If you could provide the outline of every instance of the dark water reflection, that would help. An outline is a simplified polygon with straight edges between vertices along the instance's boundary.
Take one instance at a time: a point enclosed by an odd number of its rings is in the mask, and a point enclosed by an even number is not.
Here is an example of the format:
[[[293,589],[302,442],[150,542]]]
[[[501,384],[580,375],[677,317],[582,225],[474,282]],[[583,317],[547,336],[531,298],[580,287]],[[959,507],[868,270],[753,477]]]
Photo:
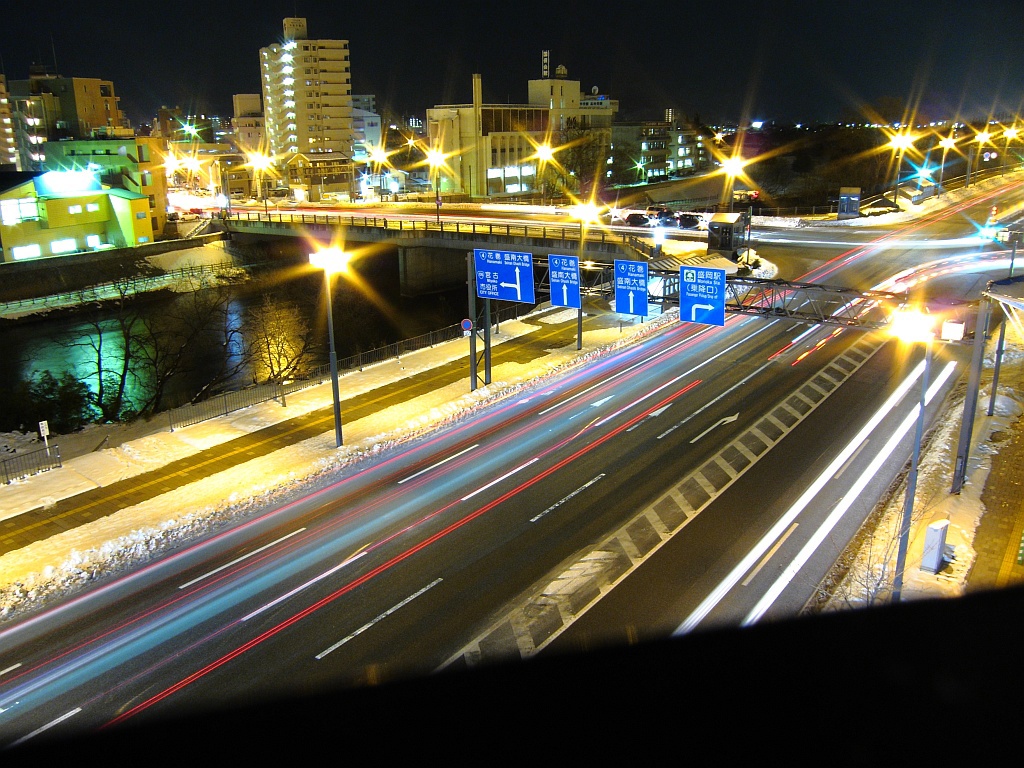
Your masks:
[[[333,279],[333,302],[337,355],[343,358],[460,322],[468,308],[465,288],[414,298],[401,296],[397,253],[376,255],[372,260],[354,265],[352,278],[337,276]],[[308,327],[312,338],[310,366],[326,363],[328,358],[323,274],[300,264],[283,264],[255,271],[249,281],[229,287],[221,324],[189,343],[194,368],[171,380],[165,395],[165,405],[184,403],[226,367],[231,368],[236,362],[237,346],[225,342],[225,329],[245,334],[247,312],[267,302],[273,307],[288,307],[295,321],[290,327]],[[58,379],[64,371],[71,371],[95,392],[97,388],[95,370],[97,327],[103,331],[103,358],[116,364],[123,352],[115,309],[90,310],[45,318],[0,323],[0,345],[6,365],[0,366],[0,394],[48,370]],[[133,302],[131,312],[148,321],[184,316],[197,295],[162,295]],[[262,373],[245,364],[214,388],[220,390],[250,385]],[[135,401],[152,382],[144,379],[130,384],[127,395]]]

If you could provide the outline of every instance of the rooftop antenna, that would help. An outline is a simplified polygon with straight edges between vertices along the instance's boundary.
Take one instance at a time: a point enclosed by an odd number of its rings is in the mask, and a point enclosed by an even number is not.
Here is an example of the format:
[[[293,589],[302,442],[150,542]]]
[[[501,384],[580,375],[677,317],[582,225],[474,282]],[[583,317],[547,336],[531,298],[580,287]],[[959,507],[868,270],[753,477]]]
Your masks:
[[[57,59],[56,55],[55,46],[52,33],[51,34],[51,48],[53,56],[54,66],[54,74],[59,76],[59,69],[57,63]]]

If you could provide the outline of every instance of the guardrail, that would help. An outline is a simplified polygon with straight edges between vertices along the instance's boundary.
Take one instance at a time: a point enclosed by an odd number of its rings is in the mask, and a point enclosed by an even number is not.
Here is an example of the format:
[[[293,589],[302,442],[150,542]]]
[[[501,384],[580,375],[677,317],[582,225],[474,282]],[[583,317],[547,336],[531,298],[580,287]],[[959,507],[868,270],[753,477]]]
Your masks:
[[[126,281],[112,281],[75,290],[0,303],[0,316],[27,311],[45,309],[47,310],[118,298],[123,294],[128,295],[165,288],[181,280],[203,276],[217,276],[242,268],[230,261],[225,261],[212,264],[192,265],[156,275],[148,275],[130,278]]]
[[[0,461],[0,474],[3,478],[5,484],[9,484],[18,479],[56,468],[60,468],[62,464],[58,445],[54,445],[22,453],[17,453]]]
[[[224,391],[197,403],[180,406],[166,411],[171,431],[224,415],[254,405],[272,400],[280,400],[282,407],[286,406],[288,394],[321,384],[330,379],[330,366],[325,364],[313,369],[301,377],[280,382],[269,382],[251,386],[241,390]],[[459,323],[450,326],[344,358],[337,361],[339,373],[357,370],[392,359],[398,359],[402,355],[450,341],[467,335]],[[518,318],[526,306],[518,303],[492,312],[492,320],[495,324]]]
[[[576,223],[561,223],[555,224],[540,222],[506,223],[478,222],[462,219],[419,220],[377,216],[347,214],[340,212],[307,213],[303,212],[289,213],[281,212],[233,211],[225,216],[225,222],[280,223],[292,224],[374,228],[402,233],[415,233],[519,237],[537,237],[544,239],[579,242],[581,226]],[[611,233],[592,227],[586,230],[586,242],[623,244],[626,236],[618,233]]]

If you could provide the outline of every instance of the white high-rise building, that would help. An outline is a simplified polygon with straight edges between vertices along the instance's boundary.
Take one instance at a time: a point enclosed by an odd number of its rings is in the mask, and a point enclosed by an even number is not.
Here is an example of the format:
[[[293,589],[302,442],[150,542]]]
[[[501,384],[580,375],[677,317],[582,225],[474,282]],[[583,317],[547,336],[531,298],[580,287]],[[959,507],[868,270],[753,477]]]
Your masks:
[[[282,178],[298,197],[315,200],[325,191],[351,193],[353,189],[353,144],[351,78],[348,41],[308,39],[305,18],[285,18],[284,23],[284,41],[260,49],[261,78],[266,141]]]

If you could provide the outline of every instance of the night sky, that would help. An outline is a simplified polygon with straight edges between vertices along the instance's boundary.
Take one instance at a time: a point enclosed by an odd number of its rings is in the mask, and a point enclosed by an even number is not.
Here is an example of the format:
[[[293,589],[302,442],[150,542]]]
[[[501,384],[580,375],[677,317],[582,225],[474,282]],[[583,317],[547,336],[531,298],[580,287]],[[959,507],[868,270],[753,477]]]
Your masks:
[[[620,101],[620,119],[660,119],[668,106],[708,124],[753,121],[808,122],[871,117],[875,107],[896,103],[927,119],[980,119],[1021,114],[1024,79],[1024,17],[1018,0],[945,1],[899,0],[842,3],[831,0],[765,0],[758,2],[543,3],[532,0],[472,4],[459,0],[431,3],[392,0],[375,5],[305,0],[282,3],[224,0],[212,3],[127,3],[122,0],[58,5],[58,13],[42,13],[38,5],[14,0],[12,16],[19,21],[0,28],[0,55],[7,80],[26,79],[30,63],[54,65],[61,76],[111,79],[133,126],[148,121],[160,106],[179,107],[187,113],[230,116],[232,93],[259,93],[258,48],[281,40],[284,16],[306,17],[310,37],[349,40],[353,94],[374,93],[379,109],[423,116],[428,106],[470,102],[472,73],[481,73],[485,103],[525,103],[528,79],[541,77],[541,51],[550,49],[552,69],[562,63],[587,92],[594,87]]]

